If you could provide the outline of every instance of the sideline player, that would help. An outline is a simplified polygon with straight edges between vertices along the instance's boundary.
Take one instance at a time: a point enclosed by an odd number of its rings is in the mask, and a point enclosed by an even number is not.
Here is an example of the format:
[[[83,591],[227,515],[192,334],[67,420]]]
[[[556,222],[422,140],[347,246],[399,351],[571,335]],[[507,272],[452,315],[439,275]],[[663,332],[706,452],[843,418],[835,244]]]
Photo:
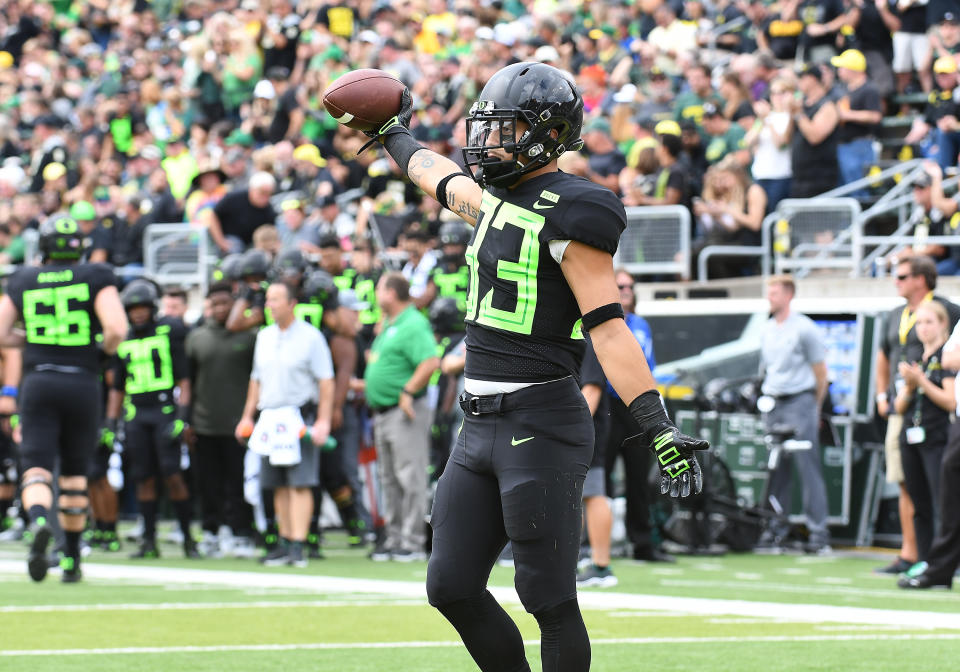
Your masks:
[[[109,395],[106,417],[111,427],[116,427],[122,408],[124,412],[125,454],[129,457],[131,474],[136,483],[137,501],[145,522],[141,546],[130,558],[159,558],[156,537],[158,475],[162,478],[182,532],[184,553],[187,558],[198,558],[199,554],[190,532],[191,510],[188,487],[181,468],[181,445],[189,421],[190,384],[185,346],[186,331],[181,319],[157,316],[158,290],[150,280],[136,278],[126,286],[120,296],[130,322],[130,331],[119,347],[113,371],[113,385]]]
[[[0,346],[24,345],[23,372],[20,394],[23,474],[21,500],[29,516],[32,539],[28,557],[28,572],[34,581],[43,581],[47,572],[47,547],[54,533],[48,518],[53,504],[53,470],[60,457],[59,500],[60,522],[67,540],[61,563],[63,582],[77,582],[80,578],[80,538],[85,526],[88,504],[86,474],[90,454],[99,439],[100,353],[113,354],[127,332],[127,321],[116,287],[114,272],[107,265],[78,263],[82,253],[82,236],[76,221],[63,215],[53,215],[39,226],[39,248],[44,265],[19,269],[9,280],[6,294],[0,300]],[[26,332],[14,331],[14,323],[22,317]],[[102,329],[102,340],[98,347],[97,338]]]
[[[626,221],[624,206],[610,190],[558,170],[556,160],[565,150],[579,148],[584,103],[571,76],[547,64],[525,62],[509,65],[491,76],[466,120],[469,145],[462,150],[469,176],[453,161],[418,145],[408,128],[413,104],[407,91],[400,112],[373,135],[414,183],[476,228],[466,254],[471,273],[466,312],[466,356],[463,429],[438,486],[432,513],[433,549],[427,576],[428,599],[455,627],[483,672],[529,671],[520,630],[485,587],[491,568],[509,538],[514,552],[516,587],[525,608],[539,621],[543,671],[587,671],[590,663],[589,641],[576,598],[576,570],[581,524],[581,492],[593,449],[593,423],[576,379],[584,352],[582,329],[590,333],[599,361],[643,432],[633,439],[653,448],[660,459],[662,492],[681,497],[700,490],[702,478],[694,451],[708,448],[706,442],[682,435],[668,418],[641,349],[624,321],[611,261]]]

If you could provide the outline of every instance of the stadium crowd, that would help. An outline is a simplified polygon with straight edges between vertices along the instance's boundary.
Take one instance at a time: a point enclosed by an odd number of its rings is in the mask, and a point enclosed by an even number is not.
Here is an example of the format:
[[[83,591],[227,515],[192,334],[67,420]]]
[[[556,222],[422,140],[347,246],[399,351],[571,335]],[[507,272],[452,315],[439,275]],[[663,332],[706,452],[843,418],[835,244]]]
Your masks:
[[[337,386],[327,439],[321,430],[320,479],[279,483],[292,516],[299,487],[324,488],[335,501],[354,544],[366,543],[382,517],[402,528],[423,509],[406,502],[404,464],[382,465],[394,488],[386,502],[407,510],[367,511],[357,475],[368,412],[433,413],[420,440],[431,445],[429,468],[434,479],[443,468],[457,411],[457,353],[468,280],[465,254],[470,231],[429,197],[423,200],[386,153],[360,150],[368,138],[337,123],[321,106],[322,91],[339,75],[356,68],[377,67],[398,76],[413,92],[415,136],[422,144],[461,163],[467,109],[491,74],[510,62],[533,59],[571,71],[585,100],[584,149],[561,157],[561,168],[611,188],[629,206],[678,204],[690,208],[695,251],[712,244],[759,245],[762,218],[784,197],[810,197],[866,176],[879,159],[877,133],[882,116],[904,112],[892,96],[913,91],[928,97],[906,140],[945,170],[955,168],[960,147],[960,8],[949,0],[892,3],[887,0],[645,0],[616,2],[601,0],[89,0],[9,0],[0,11],[0,263],[29,263],[25,232],[58,212],[76,220],[86,239],[86,260],[112,264],[123,284],[143,274],[143,233],[150,224],[181,222],[208,233],[218,258],[199,328],[223,335],[251,333],[268,321],[269,281],[282,280],[299,291],[300,316],[325,331]],[[272,551],[279,542],[271,499],[242,484],[243,465],[225,466],[231,451],[207,441],[208,452],[195,460],[204,480],[230,477],[229,485],[200,484],[205,553],[227,552],[216,532],[226,524],[232,552],[249,553],[252,515],[240,498],[255,502],[264,539]],[[369,377],[363,352],[374,348],[382,308],[396,320],[406,302],[428,317],[438,348],[428,356],[418,348],[413,365],[444,357],[431,386],[407,387],[394,370]],[[234,407],[215,409],[197,434],[245,441],[253,431],[245,409],[246,375],[219,378],[200,390],[194,371],[194,397],[231,398]],[[185,356],[199,369],[213,354],[207,335],[185,338]],[[161,315],[181,320],[187,312],[184,291],[166,288]],[[116,551],[115,507],[108,505],[95,539],[107,549]],[[421,549],[380,544],[374,559],[416,559]],[[710,269],[713,277],[754,273],[749,263],[723,261]],[[315,557],[320,554],[315,512],[303,542]],[[237,346],[246,347],[253,362],[253,336]],[[283,552],[266,556],[284,563]]]

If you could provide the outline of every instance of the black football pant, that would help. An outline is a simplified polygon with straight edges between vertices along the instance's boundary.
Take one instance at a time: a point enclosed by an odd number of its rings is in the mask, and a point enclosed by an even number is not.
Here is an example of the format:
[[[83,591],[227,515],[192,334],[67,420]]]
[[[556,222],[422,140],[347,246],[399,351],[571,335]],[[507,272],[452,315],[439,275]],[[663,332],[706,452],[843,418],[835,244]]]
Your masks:
[[[516,589],[526,610],[535,616],[540,626],[543,667],[544,672],[581,672],[589,669],[590,653],[589,641],[576,600],[576,570],[582,521],[581,512],[582,485],[592,458],[594,427],[585,401],[573,377],[550,383],[530,386],[509,394],[476,397],[466,393],[461,397],[466,416],[457,443],[438,484],[432,512],[433,550],[428,567],[427,590],[429,601],[454,625],[482,672],[510,672],[528,670],[520,633],[513,621],[485,589],[492,566],[508,540],[513,548]]]
[[[938,535],[934,540],[927,556],[928,567],[925,573],[939,582],[950,584],[956,570],[960,564],[960,422],[953,422],[949,428],[948,440],[941,467],[940,478],[940,525]]]
[[[245,450],[232,435],[206,435],[198,434],[194,456],[197,468],[197,484],[202,504],[202,525],[204,530],[216,534],[221,524],[227,524],[236,536],[250,536],[252,528],[252,512],[243,495]]]

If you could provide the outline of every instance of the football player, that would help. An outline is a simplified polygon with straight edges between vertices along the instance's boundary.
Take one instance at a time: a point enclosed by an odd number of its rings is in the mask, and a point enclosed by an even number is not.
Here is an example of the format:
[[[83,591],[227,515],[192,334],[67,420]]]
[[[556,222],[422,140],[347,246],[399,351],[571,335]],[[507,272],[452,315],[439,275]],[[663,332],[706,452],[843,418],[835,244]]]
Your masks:
[[[22,427],[21,459],[23,467],[21,501],[29,516],[31,541],[28,557],[28,572],[34,581],[44,580],[48,569],[47,548],[54,534],[49,519],[53,501],[53,473],[58,459],[60,468],[58,509],[65,534],[64,552],[61,562],[63,582],[80,581],[80,539],[86,523],[88,504],[86,474],[90,456],[98,441],[100,409],[100,353],[114,354],[127,331],[127,322],[112,270],[107,265],[78,263],[82,255],[82,235],[75,220],[57,213],[40,224],[38,242],[44,265],[19,269],[9,280],[6,293],[0,300],[0,346],[23,345],[23,376],[19,392],[19,410]],[[25,332],[14,331],[13,324],[22,317]]]
[[[413,104],[407,91],[399,114],[372,134],[418,187],[475,227],[466,255],[471,277],[467,301],[465,390],[459,399],[466,416],[458,442],[439,481],[432,512],[433,550],[427,572],[427,598],[457,629],[478,666],[485,672],[529,670],[519,629],[486,588],[489,572],[508,539],[513,547],[518,595],[540,626],[543,671],[589,669],[591,648],[576,598],[576,568],[580,537],[582,488],[593,450],[593,423],[576,379],[584,352],[583,330],[590,332],[599,361],[643,430],[634,440],[655,450],[661,470],[661,490],[680,497],[700,490],[703,481],[694,451],[708,448],[706,442],[682,435],[668,418],[641,349],[625,324],[613,272],[613,257],[626,222],[624,206],[611,191],[585,179],[559,172],[556,159],[566,151],[579,149],[584,104],[571,75],[544,63],[522,62],[506,66],[490,78],[466,119],[468,142],[462,150],[468,174],[453,161],[419,145],[408,129]]]
[[[181,442],[189,420],[190,390],[184,342],[187,331],[180,320],[157,316],[158,291],[153,283],[143,278],[129,282],[120,296],[130,322],[129,333],[118,349],[106,416],[109,427],[115,431],[122,409],[124,413],[125,456],[130,462],[131,477],[136,481],[137,499],[145,523],[140,548],[132,554],[131,558],[156,558],[157,478],[162,477],[182,532],[184,553],[187,558],[200,557],[189,529],[191,513],[188,488],[181,469]]]

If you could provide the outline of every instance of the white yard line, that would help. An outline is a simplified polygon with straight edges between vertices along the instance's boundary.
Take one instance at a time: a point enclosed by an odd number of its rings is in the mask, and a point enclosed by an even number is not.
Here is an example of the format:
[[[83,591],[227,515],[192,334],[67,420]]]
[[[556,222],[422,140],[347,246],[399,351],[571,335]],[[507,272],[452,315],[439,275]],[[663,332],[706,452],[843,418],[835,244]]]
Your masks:
[[[252,652],[272,652],[306,650],[409,649],[462,647],[462,641],[419,641],[413,642],[301,643],[297,644],[225,645],[197,646],[103,648],[81,649],[13,650],[0,651],[0,657],[18,657],[137,654]],[[960,640],[960,634],[888,634],[856,635],[766,636],[724,637],[666,637],[591,639],[591,646],[616,645],[699,644],[797,643],[808,642],[893,641]],[[539,640],[524,640],[527,646],[539,646]]]
[[[582,608],[602,610],[682,611],[700,615],[726,615],[767,618],[786,618],[796,622],[861,624],[866,625],[898,625],[908,627],[925,627],[934,622],[941,629],[960,629],[960,613],[946,613],[809,604],[793,604],[740,600],[698,598],[609,592],[581,591],[578,597]],[[159,584],[197,584],[218,585],[234,588],[282,588],[326,594],[372,593],[392,598],[407,598],[427,601],[423,582],[330,577],[290,573],[266,573],[85,563],[84,576],[97,579],[131,579]],[[512,587],[490,587],[490,591],[501,603],[516,604],[520,600]],[[0,573],[24,574],[24,562],[0,560]],[[663,580],[664,584],[687,584],[682,581]],[[854,588],[834,587],[833,591],[852,591]],[[758,585],[744,582],[733,584],[742,587]]]
[[[365,599],[352,600],[280,601],[226,602],[158,603],[113,603],[31,605],[9,606],[0,606],[0,613],[84,612],[107,611],[151,611],[184,610],[235,609],[294,608],[318,608],[372,606],[378,607],[391,606],[418,606],[423,604],[421,600],[407,599],[390,599],[373,601]]]

